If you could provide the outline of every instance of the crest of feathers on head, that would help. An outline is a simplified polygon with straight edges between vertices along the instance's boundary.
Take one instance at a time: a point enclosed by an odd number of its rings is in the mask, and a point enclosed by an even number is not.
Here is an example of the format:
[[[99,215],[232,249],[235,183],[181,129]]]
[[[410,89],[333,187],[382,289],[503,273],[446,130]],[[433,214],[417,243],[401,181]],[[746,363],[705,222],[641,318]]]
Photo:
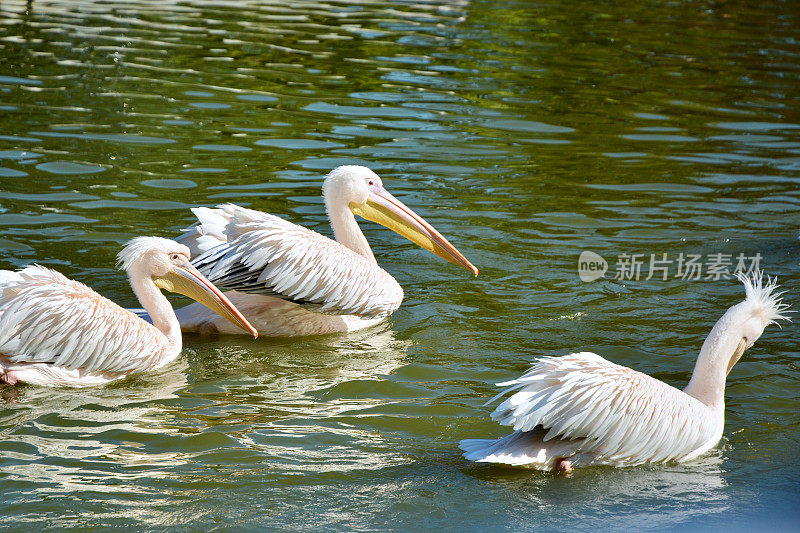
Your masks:
[[[189,256],[190,252],[186,246],[169,239],[158,237],[136,237],[127,242],[123,249],[117,255],[116,267],[126,271],[134,264],[148,254],[154,252],[160,252],[166,254],[179,253]]]
[[[786,291],[774,292],[778,286],[776,277],[771,278],[767,275],[764,283],[764,276],[760,269],[754,269],[749,276],[740,271],[736,273],[736,276],[744,285],[746,293],[746,301],[751,303],[759,309],[767,321],[765,326],[770,324],[777,323],[778,320],[786,320],[791,321],[790,317],[786,314],[790,306],[782,301],[781,297]]]

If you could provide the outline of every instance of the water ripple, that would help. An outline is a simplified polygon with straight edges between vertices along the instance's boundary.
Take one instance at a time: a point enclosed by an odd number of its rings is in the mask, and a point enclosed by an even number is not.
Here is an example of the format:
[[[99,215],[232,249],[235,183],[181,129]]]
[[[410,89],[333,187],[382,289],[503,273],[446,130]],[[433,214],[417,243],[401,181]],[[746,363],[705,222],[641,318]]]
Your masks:
[[[33,527],[169,527],[320,530],[416,529],[452,529],[453,522],[472,530],[649,528],[656,509],[662,528],[717,526],[722,512],[733,527],[792,508],[800,391],[794,324],[769,329],[730,374],[725,445],[698,464],[624,470],[589,469],[570,479],[468,465],[455,448],[461,437],[503,435],[481,404],[495,392],[492,383],[517,376],[534,357],[587,349],[680,386],[689,378],[695,354],[715,319],[743,295],[733,280],[614,279],[621,254],[760,254],[763,269],[780,278],[790,300],[797,291],[800,124],[796,115],[798,17],[788,4],[668,3],[570,6],[486,1],[218,2],[6,0],[0,11],[0,268],[17,268],[35,261],[80,279],[127,306],[136,300],[114,262],[121,243],[135,235],[174,236],[194,221],[188,207],[231,201],[272,213],[330,235],[320,191],[322,176],[338,164],[367,164],[382,176],[386,187],[438,228],[482,270],[476,279],[373,223],[361,224],[380,264],[404,286],[405,303],[383,327],[357,335],[293,340],[202,339],[187,335],[183,354],[175,366],[82,392],[0,387],[0,452],[5,519]],[[576,274],[577,257],[590,249],[610,262],[605,279],[583,284]]]

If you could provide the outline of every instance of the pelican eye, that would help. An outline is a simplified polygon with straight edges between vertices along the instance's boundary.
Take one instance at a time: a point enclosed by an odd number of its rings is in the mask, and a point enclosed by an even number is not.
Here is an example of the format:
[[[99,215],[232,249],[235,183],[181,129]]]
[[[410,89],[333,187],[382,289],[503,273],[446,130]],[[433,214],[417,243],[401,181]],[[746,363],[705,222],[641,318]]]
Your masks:
[[[180,257],[179,254],[172,254],[171,258],[173,261],[177,261],[179,258]]]

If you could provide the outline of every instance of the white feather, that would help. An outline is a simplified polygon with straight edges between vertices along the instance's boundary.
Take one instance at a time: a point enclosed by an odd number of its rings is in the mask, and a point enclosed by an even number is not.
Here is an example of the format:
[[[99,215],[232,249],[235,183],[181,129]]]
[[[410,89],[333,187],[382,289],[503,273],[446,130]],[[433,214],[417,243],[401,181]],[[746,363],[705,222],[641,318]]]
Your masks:
[[[17,279],[4,284],[0,293],[0,323],[3,333],[0,337],[0,351],[8,362],[4,366],[16,366],[27,363],[45,363],[60,367],[99,374],[144,370],[157,365],[168,349],[166,338],[156,329],[81,283],[69,279],[57,272],[34,264],[20,271]],[[125,335],[114,335],[118,327],[124,331]],[[52,327],[57,322],[63,322],[66,327]]]
[[[683,392],[640,372],[612,363],[593,353],[585,352],[559,357],[543,357],[518,379],[498,384],[509,387],[489,402],[511,393],[492,413],[492,419],[503,425],[513,426],[514,432],[500,440],[468,439],[459,444],[468,460],[483,462],[494,462],[547,470],[556,468],[561,460],[568,460],[573,467],[595,464],[634,465],[649,462],[682,461],[695,458],[714,446],[721,438],[724,422],[724,391],[725,377],[742,342],[752,345],[766,326],[786,317],[787,305],[781,302],[775,279],[767,278],[763,283],[761,272],[754,272],[750,277],[738,275],[745,287],[746,300],[732,307],[718,320],[701,350],[692,380]]]
[[[194,210],[199,222],[176,240],[202,252],[196,242],[197,235],[211,235],[225,237],[216,246],[207,249],[193,260],[193,264],[216,285],[226,289],[278,297],[286,300],[320,305],[319,310],[330,313],[362,316],[366,318],[386,317],[399,307],[403,296],[402,289],[393,278],[376,264],[339,243],[317,233],[272,215],[229,204],[223,204],[214,209]],[[244,279],[233,278],[232,273],[243,266],[248,274]],[[226,221],[224,230],[220,231],[222,219]]]

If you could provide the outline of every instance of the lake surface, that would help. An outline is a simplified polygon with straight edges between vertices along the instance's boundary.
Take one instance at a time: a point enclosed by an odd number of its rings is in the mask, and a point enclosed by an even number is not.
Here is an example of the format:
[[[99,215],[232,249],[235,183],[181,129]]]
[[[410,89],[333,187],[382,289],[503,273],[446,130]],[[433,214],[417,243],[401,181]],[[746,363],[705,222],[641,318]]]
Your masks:
[[[787,289],[786,300],[800,310],[800,11],[793,2],[591,3],[365,0],[353,2],[1,1],[0,6],[0,268],[18,268],[35,261],[59,270],[126,306],[138,306],[126,280],[113,266],[122,243],[135,235],[175,236],[193,220],[189,207],[235,201],[330,234],[320,194],[321,178],[337,164],[367,164],[383,177],[386,187],[446,235],[481,271],[477,279],[371,222],[361,224],[380,264],[404,286],[406,302],[383,326],[356,334],[302,339],[188,338],[178,361],[162,370],[87,390],[0,387],[0,516],[18,528],[123,526],[136,528],[342,530],[743,530],[800,527],[800,361],[797,323],[771,326],[729,375],[725,436],[719,447],[700,460],[684,465],[584,469],[569,477],[467,463],[456,446],[461,438],[505,436],[482,404],[495,393],[494,383],[518,377],[535,357],[589,350],[682,388],[688,380],[700,345],[717,318],[744,295],[741,284],[725,275],[756,262]],[[578,257],[588,250],[607,261],[605,277],[586,283],[579,278]]]

